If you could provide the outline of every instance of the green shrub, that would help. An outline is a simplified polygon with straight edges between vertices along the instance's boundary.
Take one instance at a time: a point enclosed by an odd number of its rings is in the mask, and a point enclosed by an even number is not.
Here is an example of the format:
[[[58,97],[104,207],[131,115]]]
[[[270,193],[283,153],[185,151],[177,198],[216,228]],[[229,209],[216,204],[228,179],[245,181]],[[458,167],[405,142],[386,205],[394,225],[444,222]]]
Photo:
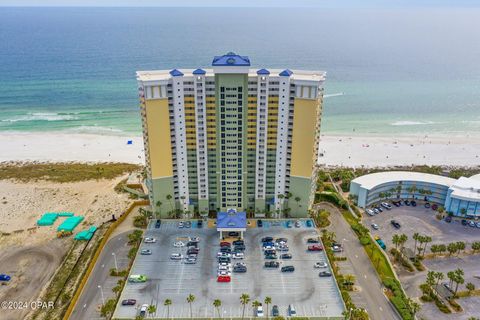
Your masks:
[[[369,245],[371,242],[370,237],[366,236],[362,236],[360,239],[360,243],[364,246]]]

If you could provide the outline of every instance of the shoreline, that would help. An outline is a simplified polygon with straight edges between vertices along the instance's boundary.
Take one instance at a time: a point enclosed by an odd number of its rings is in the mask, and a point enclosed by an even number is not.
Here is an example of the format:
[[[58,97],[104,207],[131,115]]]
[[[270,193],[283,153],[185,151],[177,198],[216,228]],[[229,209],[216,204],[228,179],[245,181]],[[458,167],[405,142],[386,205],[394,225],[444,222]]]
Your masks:
[[[480,135],[472,134],[467,135],[435,134],[404,134],[396,136],[373,134],[331,134],[322,133],[319,148],[319,165],[330,167],[388,167],[418,165],[465,167],[475,167],[480,165]],[[139,135],[122,135],[79,133],[67,133],[59,131],[50,132],[0,132],[0,145],[3,149],[0,153],[0,162],[121,162],[139,164],[144,164],[143,136]],[[130,139],[133,144],[126,144]]]

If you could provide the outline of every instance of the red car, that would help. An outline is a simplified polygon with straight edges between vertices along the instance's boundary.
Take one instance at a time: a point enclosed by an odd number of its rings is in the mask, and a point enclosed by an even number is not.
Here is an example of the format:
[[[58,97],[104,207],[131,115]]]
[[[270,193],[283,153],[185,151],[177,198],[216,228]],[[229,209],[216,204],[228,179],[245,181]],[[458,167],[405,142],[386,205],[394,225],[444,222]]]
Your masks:
[[[122,305],[126,306],[129,305],[136,305],[136,300],[134,299],[125,299],[127,300],[122,300]]]
[[[229,276],[218,276],[217,281],[218,282],[229,282],[231,281],[231,277]]]
[[[220,242],[220,247],[225,247],[223,246],[230,247],[231,247],[231,244],[229,242],[223,241],[225,242]]]
[[[308,251],[322,251],[323,249],[323,247],[319,245],[311,245],[309,246],[308,247]]]

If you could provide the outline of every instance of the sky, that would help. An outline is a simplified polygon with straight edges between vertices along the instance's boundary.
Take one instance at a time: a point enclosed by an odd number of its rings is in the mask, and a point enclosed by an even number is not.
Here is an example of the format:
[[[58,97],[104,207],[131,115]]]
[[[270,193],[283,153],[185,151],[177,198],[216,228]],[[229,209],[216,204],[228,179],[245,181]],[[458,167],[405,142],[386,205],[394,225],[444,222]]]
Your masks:
[[[322,7],[343,8],[347,7],[351,8],[368,7],[396,8],[407,7],[480,7],[480,0],[0,0],[0,6],[97,6],[104,7],[139,6],[183,7]]]

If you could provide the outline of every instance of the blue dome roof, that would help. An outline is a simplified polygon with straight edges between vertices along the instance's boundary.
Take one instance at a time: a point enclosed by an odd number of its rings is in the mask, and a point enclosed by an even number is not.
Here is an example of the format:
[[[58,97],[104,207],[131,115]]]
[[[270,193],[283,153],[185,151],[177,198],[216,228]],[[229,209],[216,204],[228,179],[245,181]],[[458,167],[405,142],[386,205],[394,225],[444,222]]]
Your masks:
[[[202,75],[206,74],[206,71],[202,69],[197,69],[192,72],[194,75]]]
[[[279,74],[281,76],[290,76],[294,73],[290,70],[288,69],[286,69]]]
[[[266,69],[261,69],[257,71],[257,75],[268,75],[271,73]]]
[[[178,69],[174,69],[170,71],[170,75],[175,76],[173,77],[178,76],[183,76],[184,74],[180,71]]]
[[[242,56],[238,55],[233,52],[230,52],[226,54],[221,56],[215,56],[212,62],[212,66],[250,66],[250,61],[248,57],[249,56]]]

